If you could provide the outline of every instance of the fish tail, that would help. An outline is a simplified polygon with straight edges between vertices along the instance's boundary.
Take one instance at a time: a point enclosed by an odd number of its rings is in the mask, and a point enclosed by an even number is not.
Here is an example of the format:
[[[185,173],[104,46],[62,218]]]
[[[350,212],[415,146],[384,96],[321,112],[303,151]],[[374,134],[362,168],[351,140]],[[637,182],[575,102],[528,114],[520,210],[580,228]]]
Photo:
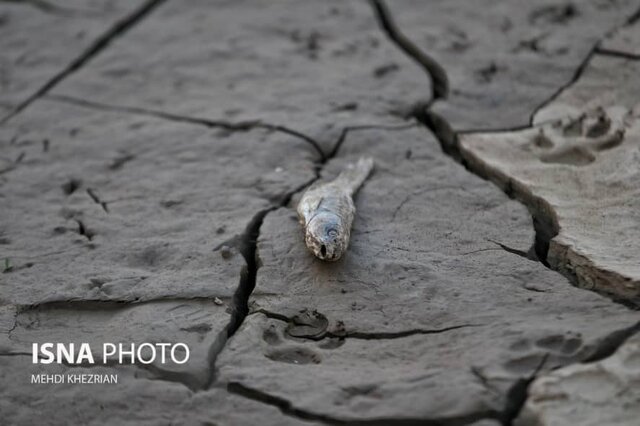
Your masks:
[[[361,157],[356,164],[349,164],[345,170],[341,172],[334,182],[336,184],[344,188],[352,195],[356,193],[373,169],[374,165],[373,159],[369,157]]]

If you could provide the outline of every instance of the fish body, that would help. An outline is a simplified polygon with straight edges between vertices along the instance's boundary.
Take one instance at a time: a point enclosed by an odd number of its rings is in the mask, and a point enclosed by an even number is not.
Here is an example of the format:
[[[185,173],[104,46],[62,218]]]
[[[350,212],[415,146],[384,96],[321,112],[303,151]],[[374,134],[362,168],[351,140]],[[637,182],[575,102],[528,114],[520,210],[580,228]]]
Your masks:
[[[373,160],[369,158],[362,158],[355,164],[349,165],[335,180],[310,187],[303,195],[296,209],[305,232],[305,242],[308,249],[317,257],[323,260],[330,261],[338,261],[347,249],[349,242],[352,223],[356,212],[353,196],[362,185],[373,169]]]

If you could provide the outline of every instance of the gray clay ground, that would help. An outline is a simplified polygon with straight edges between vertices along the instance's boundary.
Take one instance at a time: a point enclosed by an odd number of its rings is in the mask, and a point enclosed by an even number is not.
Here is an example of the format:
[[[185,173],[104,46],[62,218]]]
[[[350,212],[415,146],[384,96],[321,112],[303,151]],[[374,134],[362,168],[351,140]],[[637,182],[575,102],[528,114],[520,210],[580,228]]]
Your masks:
[[[640,416],[639,259],[638,166],[640,158],[639,5],[630,0],[530,1],[365,1],[55,0],[0,1],[0,411],[3,424],[293,425],[312,424],[400,425],[634,425]],[[346,165],[364,155],[375,158],[375,170],[356,197],[357,212],[349,251],[338,263],[324,264],[306,250],[294,206],[308,184],[334,178]],[[189,364],[33,365],[31,343],[52,342],[101,344],[105,342],[185,342],[192,350]],[[72,372],[118,374],[117,385],[29,384],[31,374]],[[605,129],[570,123],[601,108],[619,119]],[[614,131],[616,124],[625,128],[621,141],[597,145],[592,139]],[[538,137],[541,129],[555,136],[551,143]]]

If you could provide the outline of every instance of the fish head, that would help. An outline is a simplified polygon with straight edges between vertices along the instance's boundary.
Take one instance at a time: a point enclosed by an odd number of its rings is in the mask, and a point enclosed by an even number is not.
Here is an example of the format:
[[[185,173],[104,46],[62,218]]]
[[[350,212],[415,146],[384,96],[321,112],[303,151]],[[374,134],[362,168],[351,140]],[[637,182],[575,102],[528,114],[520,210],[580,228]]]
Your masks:
[[[315,215],[307,225],[305,241],[308,248],[313,252],[316,257],[326,261],[336,261],[341,258],[346,248],[345,230],[340,219],[337,215],[328,213]]]

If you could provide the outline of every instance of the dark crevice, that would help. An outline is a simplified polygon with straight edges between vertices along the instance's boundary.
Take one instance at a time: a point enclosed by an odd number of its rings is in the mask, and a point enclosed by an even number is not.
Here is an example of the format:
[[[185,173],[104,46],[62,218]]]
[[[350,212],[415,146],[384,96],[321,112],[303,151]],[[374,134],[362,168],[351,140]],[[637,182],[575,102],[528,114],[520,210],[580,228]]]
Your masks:
[[[393,131],[405,130],[415,126],[414,122],[409,124],[393,125],[361,125],[345,126],[341,131],[335,141],[331,146],[331,149],[327,155],[316,163],[316,168],[315,172],[316,176],[308,185],[313,185],[316,181],[320,180],[324,167],[332,160],[337,157],[339,152],[347,138],[348,134],[352,132],[376,129],[380,130]]]
[[[0,120],[0,124],[3,124],[18,114],[26,108],[32,103],[48,93],[52,89],[61,82],[82,67],[111,44],[116,39],[123,35],[156,8],[167,0],[147,0],[142,6],[132,13],[114,24],[108,31],[99,37],[79,56],[75,59],[61,71],[53,77],[34,93],[18,105],[6,116]]]
[[[292,402],[282,397],[270,394],[261,390],[249,387],[239,382],[231,382],[226,386],[229,392],[252,400],[278,408],[285,415],[307,421],[313,421],[330,425],[376,426],[466,426],[485,419],[497,419],[501,413],[489,409],[464,415],[453,417],[429,418],[383,418],[361,419],[351,418],[345,419],[305,410],[295,407]]]
[[[347,138],[347,137],[350,132],[376,129],[391,131],[404,130],[415,126],[414,122],[409,124],[393,125],[361,125],[345,126],[341,131],[335,141],[331,146],[329,153],[316,163],[316,177],[309,185],[313,184],[320,179],[324,168],[330,161],[337,157],[339,152]]]
[[[268,318],[280,321],[287,323],[291,323],[292,322],[292,318],[280,313],[270,311],[263,308],[258,308],[256,309],[252,309],[249,315],[260,314],[262,314]]]
[[[484,326],[484,324],[463,324],[433,329],[412,329],[399,331],[385,332],[374,332],[352,331],[341,328],[345,325],[340,321],[340,329],[332,331],[326,330],[321,333],[295,336],[303,339],[317,341],[327,338],[337,338],[339,339],[350,338],[362,340],[386,340],[402,338],[418,335],[438,334],[463,328],[478,327]],[[263,314],[268,318],[284,322],[291,325],[297,324],[296,318],[287,316],[279,313],[270,311],[263,308],[258,308],[251,311],[250,315],[257,314]]]
[[[51,94],[43,97],[49,100],[71,104],[78,106],[114,112],[135,114],[147,116],[173,121],[199,125],[211,128],[221,128],[233,132],[249,131],[255,129],[262,129],[284,133],[302,140],[310,145],[318,155],[316,166],[318,179],[321,168],[331,160],[336,157],[348,134],[353,131],[376,129],[387,130],[403,130],[414,126],[414,123],[395,125],[377,125],[379,124],[345,126],[331,146],[329,153],[325,153],[320,142],[306,134],[283,125],[266,123],[259,120],[247,120],[234,122],[226,120],[217,120],[171,113],[163,111],[137,107],[115,105],[81,99],[65,95]]]
[[[0,175],[11,172],[11,171],[15,170],[16,166],[17,165],[13,164],[5,168],[1,169],[0,170]]]
[[[541,209],[536,208],[535,205],[546,205],[545,201],[537,197],[533,205],[527,203],[523,196],[517,199],[527,207],[532,217],[535,236],[533,250],[538,260],[547,268],[551,268],[547,260],[550,242],[559,232],[559,227],[555,214],[544,214]]]
[[[262,129],[284,133],[302,140],[312,146],[318,155],[321,161],[325,161],[325,153],[321,148],[319,143],[311,137],[300,132],[282,125],[265,123],[258,120],[248,120],[235,122],[224,120],[219,120],[202,118],[171,113],[163,111],[137,107],[114,105],[85,100],[65,95],[52,94],[46,96],[46,99],[71,104],[78,106],[108,111],[141,115],[153,117],[171,121],[200,125],[210,128],[219,128],[234,132],[243,132],[258,129]]]
[[[616,57],[631,60],[640,60],[640,54],[631,53],[627,52],[610,49],[604,48],[599,48],[596,50],[596,54],[605,56]]]
[[[618,349],[621,346],[631,337],[640,332],[640,321],[629,327],[614,331],[600,340],[582,360],[581,363],[592,363],[607,358],[615,353]]]
[[[538,198],[533,202],[525,197],[520,191],[516,191],[512,180],[507,179],[503,182],[495,182],[509,198],[516,199],[522,204],[527,207],[531,215],[535,236],[533,246],[526,254],[527,259],[540,261],[545,267],[549,267],[547,256],[551,239],[560,232],[555,215],[543,213],[547,211],[551,212],[544,200]],[[433,133],[440,145],[443,152],[465,167],[471,173],[486,180],[493,181],[487,170],[470,163],[464,159],[460,149],[458,134],[443,117],[429,109],[423,104],[418,104],[414,109],[413,116]],[[519,253],[511,251],[515,254]]]
[[[471,366],[470,371],[478,380],[481,385],[492,393],[499,395],[503,392],[500,390],[490,382],[489,378],[485,376],[485,375],[481,369],[475,366]]]
[[[439,334],[459,329],[484,326],[481,324],[462,324],[436,329],[413,329],[394,332],[366,332],[356,331],[334,332],[327,332],[321,336],[321,339],[328,337],[337,338],[350,338],[364,340],[385,340],[403,338],[416,335],[420,335]],[[314,337],[312,340],[320,340]]]
[[[509,389],[507,392],[505,405],[503,410],[500,414],[499,419],[503,426],[512,426],[514,421],[518,416],[527,400],[529,387],[534,380],[535,380],[547,361],[549,355],[547,352],[533,372],[527,377],[518,379]]]
[[[87,193],[94,202],[102,207],[103,210],[107,213],[109,213],[108,206],[106,202],[102,201],[94,190],[90,188],[87,188],[86,191]]]
[[[311,145],[315,150],[323,162],[326,157],[324,152],[317,141],[310,137],[298,131],[293,130],[287,127],[280,125],[275,125],[263,123],[257,123],[256,127],[285,133],[303,140]]]
[[[508,390],[505,407],[500,416],[501,423],[505,426],[512,426],[514,421],[520,413],[528,397],[528,389],[531,384],[538,376],[550,354],[546,354],[532,374],[528,377],[517,380]],[[580,363],[590,363],[600,361],[611,356],[630,338],[640,331],[640,321],[629,327],[614,331],[603,338],[592,348],[588,352],[588,354],[581,359]]]
[[[284,414],[302,420],[319,422],[325,424],[344,424],[346,423],[338,420],[322,414],[318,414],[299,409],[293,406],[291,402],[283,398],[266,393],[259,390],[248,387],[240,383],[231,382],[227,384],[227,389],[230,393],[242,396],[248,399],[276,407]]]
[[[526,252],[518,249],[513,248],[499,242],[492,240],[487,240],[497,245],[503,250],[507,252],[524,258],[530,260],[539,260],[535,257],[532,257],[531,253],[530,252]]]
[[[257,250],[257,244],[261,227],[267,214],[280,208],[287,206],[293,196],[311,184],[314,179],[284,194],[278,203],[267,208],[261,210],[254,215],[245,228],[243,233],[232,238],[214,248],[214,252],[225,246],[234,246],[245,260],[245,265],[241,268],[239,283],[233,296],[231,317],[227,325],[210,348],[208,356],[211,373],[206,387],[209,388],[215,381],[216,372],[215,365],[218,356],[224,348],[228,339],[234,335],[243,323],[249,311],[249,299],[255,288],[258,270],[261,266]]]
[[[565,90],[575,84],[581,76],[595,54],[600,42],[599,40],[591,49],[576,69],[570,80],[558,88],[551,96],[546,99],[539,105],[535,107],[530,115],[529,120],[530,126],[534,126],[534,119],[538,112],[558,98]]]
[[[627,20],[625,26],[630,26],[635,25],[639,20],[640,22],[640,8],[638,8]]]
[[[0,352],[0,356],[5,357],[10,357],[25,356],[32,357],[32,354],[28,352]]]
[[[77,230],[78,234],[83,236],[87,238],[90,242],[92,240],[95,235],[95,233],[87,227],[83,221],[79,219],[74,219],[77,224],[78,228]]]
[[[243,322],[249,310],[248,305],[248,300],[255,287],[257,275],[257,271],[260,265],[257,256],[257,241],[259,237],[260,229],[267,214],[276,209],[278,207],[274,206],[269,208],[261,210],[254,216],[246,227],[244,233],[238,238],[237,248],[245,260],[246,266],[242,268],[239,285],[233,297],[233,309],[232,316],[227,331],[227,337],[233,336]]]
[[[9,163],[9,166],[3,169],[0,169],[0,175],[10,172],[16,169],[19,164],[22,163],[26,156],[26,154],[24,151],[19,153],[17,157],[13,160],[6,158],[2,158],[2,160]]]
[[[413,108],[412,115],[417,121],[423,125],[433,133],[440,145],[443,152],[454,159],[457,163],[462,163],[463,161],[459,146],[458,136],[446,119],[431,110],[427,104],[419,103]]]
[[[109,170],[114,171],[120,170],[125,164],[135,159],[135,155],[131,154],[123,153],[123,154],[114,159],[108,167]]]
[[[432,81],[432,102],[438,99],[445,99],[448,97],[449,89],[448,77],[443,67],[436,61],[419,48],[408,38],[402,33],[395,23],[391,14],[383,0],[370,0],[380,25],[391,41],[395,43],[404,53],[419,64],[426,72]]]
[[[470,134],[481,133],[508,133],[526,130],[532,129],[530,128],[535,127],[539,127],[546,124],[550,124],[556,121],[556,119],[546,119],[548,120],[541,121],[532,126],[529,124],[517,125],[510,127],[491,128],[491,127],[476,128],[458,129],[454,132],[458,135]]]
[[[16,316],[28,311],[68,310],[79,311],[107,311],[124,309],[133,305],[142,305],[155,303],[176,302],[211,301],[216,297],[212,296],[197,296],[195,297],[163,297],[141,300],[137,299],[125,300],[120,299],[116,300],[96,299],[70,299],[49,301],[33,304],[29,304],[15,305],[16,309]]]
[[[136,107],[107,104],[78,98],[72,96],[56,94],[50,94],[45,96],[46,99],[78,106],[112,112],[142,115],[154,117],[172,121],[183,122],[192,124],[196,124],[211,128],[220,128],[231,131],[248,131],[254,128],[259,121],[253,120],[234,122],[223,120],[216,120],[175,114],[158,110]]]
[[[10,328],[2,333],[7,335],[10,340],[11,338],[11,334],[14,332],[18,325],[18,316],[20,312],[17,307],[16,307],[14,311],[13,318],[13,324]]]
[[[79,179],[73,178],[71,178],[63,184],[62,183],[61,187],[64,193],[68,196],[72,194],[78,189],[82,186],[82,181]]]

